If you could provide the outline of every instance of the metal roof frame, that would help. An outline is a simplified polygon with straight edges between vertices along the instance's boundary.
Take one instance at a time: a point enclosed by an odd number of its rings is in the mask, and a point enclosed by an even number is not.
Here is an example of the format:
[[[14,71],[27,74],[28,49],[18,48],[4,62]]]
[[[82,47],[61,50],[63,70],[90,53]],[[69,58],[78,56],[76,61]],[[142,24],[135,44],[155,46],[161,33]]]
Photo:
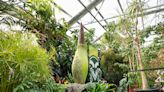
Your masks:
[[[91,12],[81,1],[82,0],[78,0],[79,2],[90,14],[99,24],[106,32],[107,30],[98,20]]]
[[[102,0],[95,0],[92,3],[87,6],[86,6],[86,9],[81,10],[77,15],[75,15],[68,23],[71,27],[75,23],[85,15],[88,13],[88,10],[90,11],[91,10],[101,2],[102,2]],[[89,9],[87,10],[87,9]]]

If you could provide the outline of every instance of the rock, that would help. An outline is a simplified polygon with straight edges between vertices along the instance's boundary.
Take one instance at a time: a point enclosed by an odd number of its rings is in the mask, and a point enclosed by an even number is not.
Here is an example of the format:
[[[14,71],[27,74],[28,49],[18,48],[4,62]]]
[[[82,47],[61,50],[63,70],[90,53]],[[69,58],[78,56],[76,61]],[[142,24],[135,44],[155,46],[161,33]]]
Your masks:
[[[85,89],[85,85],[87,84],[80,84],[74,83],[72,84],[68,84],[66,90],[66,92],[81,92]]]

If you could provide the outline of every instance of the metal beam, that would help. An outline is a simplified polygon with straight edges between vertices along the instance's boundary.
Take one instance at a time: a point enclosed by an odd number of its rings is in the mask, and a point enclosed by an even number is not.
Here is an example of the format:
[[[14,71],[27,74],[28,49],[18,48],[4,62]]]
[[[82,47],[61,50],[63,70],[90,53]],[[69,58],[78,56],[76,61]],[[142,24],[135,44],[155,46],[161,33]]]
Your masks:
[[[164,10],[164,8],[160,8],[162,9],[158,9],[146,12],[143,12],[143,14],[139,13],[138,16],[139,17],[143,16],[144,14],[144,16],[156,13],[163,12]],[[115,16],[111,18],[107,18],[106,20],[119,17],[124,15],[119,15],[121,16],[117,15],[119,16]],[[97,38],[97,39],[93,41],[94,43],[99,40],[101,39],[102,35],[101,36]],[[101,21],[105,21],[103,20],[98,20]],[[97,21],[93,22],[96,23],[96,22]],[[86,25],[85,23],[84,25]],[[131,17],[131,16],[130,15],[130,17]],[[87,25],[88,25],[88,24],[87,23]]]
[[[106,19],[104,17],[101,13],[100,10],[104,2],[104,0],[103,1],[99,9],[96,7],[95,8],[95,9],[99,15],[102,19]],[[105,25],[108,25],[108,22],[105,20],[103,21],[107,24]],[[91,0],[90,1],[91,3]]]
[[[95,9],[102,19],[105,19],[104,17],[99,10],[95,7]],[[103,21],[107,24],[106,25],[109,23],[105,20]]]
[[[60,10],[67,15],[72,18],[73,16],[66,11],[57,4],[54,2],[53,2],[55,6],[57,6],[59,10]],[[83,26],[85,30],[90,31],[84,26]],[[78,21],[77,22],[78,24],[82,24]]]
[[[61,11],[70,17],[74,17],[66,11],[57,4],[54,2],[53,2],[55,6],[57,6],[60,11]]]
[[[90,11],[91,10],[101,2],[102,0],[95,0],[93,2],[86,7],[87,9],[84,9],[78,13],[77,15],[74,16],[68,23],[70,26],[77,22],[79,19],[81,19],[82,17],[88,13],[88,10]],[[87,10],[87,9],[89,9]]]
[[[91,15],[99,24],[106,32],[107,30],[98,20],[91,12],[91,11],[87,9],[87,7],[79,0],[78,0],[81,4]]]
[[[124,11],[120,2],[120,0],[117,0],[117,1],[122,12],[124,15]]]
[[[164,10],[164,8],[162,8],[164,5],[163,3],[162,5],[158,5],[153,7],[142,9],[144,10],[143,14],[139,13],[138,15],[139,17],[143,15],[145,16],[148,15],[156,13],[163,12]],[[124,15],[118,15],[104,19],[99,20],[99,22],[101,22],[105,20],[109,20],[121,17],[122,16]],[[98,22],[96,21],[92,21],[94,22],[89,22],[82,25],[88,25],[93,24]],[[151,9],[156,8],[160,7],[162,7],[160,9],[156,9],[152,10]],[[74,28],[76,28],[80,26],[73,26],[75,27],[71,27]],[[124,14],[127,15],[129,14]],[[132,17],[131,15],[130,17]],[[149,11],[148,12],[148,10],[149,10]]]

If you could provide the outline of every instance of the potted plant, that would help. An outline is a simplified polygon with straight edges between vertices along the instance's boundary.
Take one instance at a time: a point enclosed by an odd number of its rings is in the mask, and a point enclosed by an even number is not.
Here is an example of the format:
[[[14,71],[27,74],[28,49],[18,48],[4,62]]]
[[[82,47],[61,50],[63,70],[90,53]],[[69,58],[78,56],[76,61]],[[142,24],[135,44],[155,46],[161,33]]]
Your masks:
[[[123,76],[125,77],[121,80],[120,79],[119,88],[119,92],[134,92],[134,89],[138,87],[138,83],[137,78],[138,77],[137,73],[129,73]]]
[[[138,87],[138,74],[136,73],[131,72],[129,73],[128,74],[127,78],[128,88],[128,92],[134,92],[134,89]]]
[[[161,92],[160,90],[162,90],[162,87],[163,87],[163,82],[164,82],[163,78],[162,78],[162,75],[164,74],[163,72],[161,72],[160,70],[158,70],[157,75],[159,76],[156,78],[156,80],[155,80],[155,85],[157,86],[153,88],[147,88],[147,89],[136,89],[135,92]],[[162,92],[163,92],[163,91]]]

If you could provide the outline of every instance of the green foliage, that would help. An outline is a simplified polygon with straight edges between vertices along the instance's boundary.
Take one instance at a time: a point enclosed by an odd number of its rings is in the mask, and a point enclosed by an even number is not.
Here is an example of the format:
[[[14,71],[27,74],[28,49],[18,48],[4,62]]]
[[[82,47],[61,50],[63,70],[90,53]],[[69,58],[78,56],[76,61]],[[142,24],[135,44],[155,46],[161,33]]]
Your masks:
[[[65,92],[66,86],[64,85],[59,84],[55,84],[54,87],[54,88],[53,92]]]
[[[163,34],[164,23],[162,22],[159,23],[153,26],[150,26],[144,30],[143,29],[143,33],[141,37],[142,37],[143,41],[144,42],[145,42],[144,38],[147,38],[152,36],[153,35],[157,36],[155,37],[156,38],[152,40],[151,44],[148,45],[150,46],[144,46],[146,47],[142,48],[144,58],[143,56],[144,65],[145,63],[145,68],[151,69],[149,68],[155,68],[164,67],[163,60],[163,50],[162,48],[164,47],[163,42],[164,37]],[[145,73],[149,76],[147,77],[149,81],[148,81],[150,86],[153,87],[154,87],[155,81],[158,76],[156,72],[157,71],[149,71],[151,72],[147,72]]]
[[[53,9],[55,8],[51,6],[53,5],[51,4],[52,0],[29,0],[29,2],[27,2],[27,6],[31,7],[30,8],[31,13],[32,12],[36,12],[37,17],[40,17],[46,21],[49,21],[52,16],[53,18],[55,11]]]
[[[28,2],[24,3],[20,1],[20,3],[22,3],[24,4],[23,8],[22,6],[18,6],[15,2],[10,2],[8,3],[1,1],[2,5],[1,6],[6,8],[4,8],[0,9],[1,10],[2,10],[2,14],[5,13],[14,17],[16,18],[13,18],[13,22],[14,21],[18,21],[19,25],[25,29],[27,31],[31,31],[36,34],[39,39],[39,44],[43,47],[47,49],[52,45],[52,46],[56,47],[57,44],[58,46],[58,41],[60,41],[64,38],[66,37],[66,33],[68,25],[63,21],[63,25],[60,25],[62,24],[56,22],[55,15],[55,9],[58,8],[54,6],[52,0],[28,0]],[[9,26],[15,25],[15,22],[12,25],[12,21]],[[1,18],[6,17],[4,16],[0,16]],[[14,14],[10,14],[11,11]],[[10,21],[9,19],[6,20]],[[17,20],[14,19],[17,18]],[[2,22],[5,23],[5,22],[6,21]]]
[[[36,30],[45,36],[38,35],[39,39],[39,41],[40,45],[46,49],[47,51],[51,51],[50,47],[55,48],[56,52],[53,58],[55,57],[55,60],[54,59],[50,61],[54,61],[56,61],[51,63],[53,68],[53,72],[54,76],[57,75],[62,78],[67,76],[67,74],[71,72],[71,63],[73,59],[73,55],[75,51],[75,43],[74,45],[72,41],[71,43],[71,38],[65,34],[67,30],[68,26],[63,20],[63,25],[60,24],[56,22],[55,15],[55,9],[58,8],[54,6],[52,0],[31,0],[31,2],[27,3],[27,7],[29,8],[31,15],[33,12],[37,13],[33,15],[35,16],[34,18],[40,21],[38,22],[39,21],[30,20],[31,22],[26,22],[31,24],[27,24],[27,26],[30,25],[33,25],[31,26],[35,28],[33,29],[38,29]],[[33,22],[33,24],[31,23],[32,22]]]
[[[164,28],[164,22],[160,22],[160,23],[155,24],[157,25],[150,26],[146,28],[141,32],[140,31],[141,39],[142,43],[145,43],[145,38],[147,38],[153,36],[158,36],[156,37],[155,38],[152,42],[157,44],[158,45],[163,45],[162,41],[163,43],[162,39],[164,39],[164,30],[163,32]]]
[[[71,73],[71,65],[73,60],[73,56],[75,52],[76,44],[75,46],[76,42],[75,44],[76,41],[74,39],[70,38],[71,39],[67,38],[62,39],[64,40],[58,41],[56,42],[59,42],[57,46],[56,47],[56,63],[55,61],[53,72],[59,75],[61,78],[68,77],[68,73]]]
[[[67,79],[69,83],[74,83],[74,80],[72,75],[70,74],[72,73],[68,73],[68,75]]]
[[[128,70],[128,66],[126,62],[124,62],[128,60],[125,60],[125,56],[127,56],[127,51],[129,51],[130,50],[125,50],[128,48],[124,48],[125,41],[123,40],[127,40],[126,41],[128,40],[120,36],[116,30],[116,29],[118,25],[117,26],[114,22],[110,22],[112,23],[109,23],[107,27],[108,29],[108,31],[103,34],[105,35],[101,38],[100,42],[101,50],[101,67],[103,74],[103,78],[108,81],[108,82],[113,83],[118,85],[120,80],[123,78],[123,74],[127,72]],[[124,53],[125,51],[125,55]]]
[[[107,26],[108,31],[104,33],[102,38],[100,40],[101,46],[104,47],[104,45],[109,47],[113,49],[114,51],[118,51],[119,47],[120,49],[120,43],[123,41],[120,39],[124,39],[121,37],[120,36],[116,31],[117,26],[114,22],[110,22]]]
[[[130,72],[132,73],[129,73],[123,76],[125,77],[121,79],[119,83],[119,92],[127,92],[128,89],[126,88],[131,87],[138,87],[139,85],[140,79],[139,81],[140,77],[139,79],[139,75],[140,74],[136,73]]]
[[[86,92],[116,92],[116,85],[112,84],[102,83],[89,83],[86,88]]]
[[[32,16],[31,20],[30,18],[26,19],[25,17],[26,24],[26,28],[34,30],[38,31],[37,32],[36,31],[36,35],[37,33],[38,32],[41,33],[36,36],[38,36],[40,41],[39,42],[43,47],[47,49],[50,48],[50,45],[56,47],[59,45],[59,41],[61,41],[67,37],[66,35],[67,27],[68,27],[66,23],[63,20],[63,25],[60,24],[56,22],[55,15],[55,11],[56,7],[53,5],[53,1],[51,0],[31,0],[31,1],[25,4],[25,6],[29,12]],[[26,16],[21,16],[24,17]]]
[[[63,20],[60,24],[55,18],[55,14],[56,14],[55,10],[59,7],[57,7],[52,3],[55,1],[51,0],[29,0],[25,3],[23,3],[21,0],[20,2],[24,4],[23,7],[21,6],[15,5],[17,4],[13,1],[8,3],[4,1],[0,1],[0,11],[2,11],[2,15],[4,13],[12,16],[17,18],[17,20],[11,18],[12,20],[6,18],[6,19],[8,22],[9,26],[15,25],[16,23],[15,21],[25,29],[25,30],[30,31],[31,31],[36,34],[36,35],[39,39],[38,38],[38,43],[49,52],[53,52],[51,51],[52,49],[50,48],[55,48],[56,52],[53,56],[55,57],[51,57],[51,61],[53,61],[51,64],[53,71],[54,76],[58,75],[62,80],[62,78],[67,76],[67,74],[71,72],[71,65],[77,42],[76,43],[77,39],[76,38],[68,37],[66,33],[68,28],[68,24]],[[95,32],[91,30],[90,32],[91,34],[87,34],[86,33],[87,37],[92,37],[92,35]],[[2,18],[5,17],[4,15]],[[4,23],[6,22],[1,21]],[[91,38],[87,39],[90,40],[90,39]]]
[[[117,53],[116,53],[111,49],[109,49],[103,52],[102,53],[101,60],[100,64],[101,62],[101,67],[103,74],[103,78],[109,82],[111,83],[118,84],[119,84],[119,80],[121,80],[123,76],[123,74],[127,72],[128,71],[128,67],[126,63],[126,62],[123,61],[124,57],[123,57]]]
[[[55,16],[55,9],[58,8],[54,6],[56,5],[53,5],[54,0],[29,0],[24,4],[23,8],[22,6],[15,5],[15,2],[10,3],[2,2],[4,3],[0,5],[7,8],[3,9],[0,8],[4,13],[8,12],[6,13],[12,16],[12,17],[16,17],[19,24],[21,26],[27,31],[30,31],[34,33],[38,38],[38,43],[50,53],[51,52],[55,53],[50,57],[50,58],[52,62],[51,65],[53,69],[54,77],[56,73],[58,75],[61,77],[65,77],[71,70],[71,65],[72,57],[74,53],[74,45],[70,40],[66,33],[68,26],[64,20],[60,23],[56,21]],[[15,24],[8,19],[5,19],[10,23],[7,24],[12,24],[8,26],[11,26]],[[15,13],[14,14],[10,14],[11,11]],[[22,3],[24,2],[19,1]],[[60,24],[64,23],[63,24],[63,25]],[[12,20],[15,21],[17,20]],[[54,68],[55,66],[55,70]]]
[[[138,86],[139,80],[138,82],[139,76],[139,74],[137,73],[130,72],[132,73],[128,73],[127,78],[128,76],[128,85],[131,86]]]
[[[14,88],[13,92],[23,92],[21,91],[28,92],[46,92],[44,91],[49,92],[51,92],[55,90],[60,90],[58,86],[56,86],[56,85],[52,79],[50,78],[48,78],[44,81],[39,81],[41,82],[35,81],[33,81],[27,80],[16,86],[18,87]]]
[[[4,32],[0,31],[0,67],[0,90],[3,92],[11,92],[12,90],[15,92],[21,92],[27,90],[53,90],[53,83],[51,78],[50,80],[51,74],[48,64],[49,64],[49,57],[45,50],[38,45],[31,33],[11,32]]]
[[[160,50],[161,46],[158,45],[155,43],[149,46],[149,47],[143,48],[143,55],[144,55],[144,58],[143,58],[145,62],[145,67],[147,67],[147,68],[151,66],[146,65],[149,64],[152,60],[154,60],[155,58],[157,58],[158,51]],[[146,64],[146,63],[148,63]]]
[[[31,62],[26,63],[32,59],[26,57],[38,58],[33,61],[47,61],[47,58],[53,61],[52,67],[54,67],[54,74],[58,74],[61,78],[66,76],[71,80],[71,73],[70,75],[72,61],[76,46],[78,34],[74,34],[73,38],[67,36],[66,33],[68,26],[63,20],[63,26],[57,22],[55,18],[55,11],[56,7],[53,4],[52,0],[29,0],[26,4],[25,2],[23,7],[17,5],[12,2],[8,2],[0,1],[0,7],[1,15],[6,14],[13,16],[14,18],[6,16],[2,22],[11,25],[20,24],[26,31],[31,31],[37,35],[39,44],[47,50],[51,56],[44,55],[42,56],[45,52],[41,47],[37,45],[31,48],[32,47],[28,44],[32,41],[29,39],[25,41],[19,41],[19,37],[16,33],[17,36],[11,40],[0,40],[1,44],[0,45],[0,64],[5,65],[2,67],[0,67],[0,71],[7,71],[4,75],[12,75],[14,70],[14,77],[10,78],[14,81],[9,83],[7,81],[3,82],[9,85],[13,84],[11,88],[20,83],[18,82],[14,83],[17,77],[15,75],[21,76],[21,78],[25,78],[25,80],[21,81],[20,86],[17,86],[15,90],[21,90],[24,88],[28,88],[32,86],[36,89],[40,89],[41,85],[45,85],[48,83],[52,87],[53,83],[47,82],[42,83],[38,83],[38,81],[25,81],[33,77],[37,80],[44,80],[45,78],[38,79],[37,73],[46,72],[46,70],[41,69],[41,71],[35,72],[37,74],[30,75],[26,78],[23,74],[27,74],[32,71],[43,66],[37,65],[31,65]],[[134,29],[135,23],[135,15],[139,10],[142,14],[142,8],[144,4],[143,2],[132,0],[134,1],[130,4],[130,8],[124,13],[130,13],[130,15],[125,16],[125,18],[120,20],[117,26],[115,23],[110,23],[107,26],[108,31],[104,35],[102,40],[101,38],[101,44],[97,44],[104,49],[106,46],[112,48],[113,52],[105,55],[107,57],[105,61],[107,64],[102,68],[106,69],[103,74],[107,77],[109,81],[114,82],[112,81],[118,80],[117,76],[122,78],[124,72],[128,69],[127,64],[122,61],[126,61],[128,55],[133,58],[134,62],[136,65],[137,58],[135,49],[133,46],[133,42],[131,38],[127,37],[127,33],[121,31],[125,30],[128,31],[129,34],[133,36],[135,33]],[[151,63],[155,61],[159,61],[159,59],[156,59],[158,55],[158,51],[164,46],[163,41],[164,35],[164,23],[162,22],[155,25],[147,28],[143,30],[139,30],[139,34],[142,45],[145,43],[145,38],[151,37],[153,35],[157,35],[158,37],[154,39],[153,43],[147,47],[142,48],[143,61],[146,68],[150,68],[149,62]],[[88,45],[93,41],[94,29],[85,34],[87,39]],[[0,81],[2,84],[2,73],[0,73]],[[120,31],[121,30],[120,34],[116,30],[117,27]],[[8,80],[9,76],[4,78],[3,76],[4,80]],[[15,73],[15,71],[21,71],[19,74]],[[121,34],[125,34],[125,38],[120,35]],[[1,36],[0,39],[4,39],[5,36]],[[43,50],[35,49],[39,47]],[[132,49],[134,49],[134,53],[132,55]],[[18,46],[14,43],[19,43]],[[51,53],[56,52],[55,55]],[[45,73],[46,76],[50,74]],[[78,33],[78,29],[77,32],[75,31],[74,33]],[[126,26],[121,24],[127,24]],[[96,43],[91,45],[97,45]],[[39,52],[41,54],[35,54]],[[161,63],[160,66],[164,66]],[[29,46],[30,48],[25,48]],[[24,50],[19,50],[22,48]],[[7,62],[2,62],[5,60]],[[20,75],[21,72],[23,75]]]
[[[124,78],[120,80],[119,85],[119,89],[118,87],[119,91],[120,92],[127,92],[128,83],[126,82],[128,82],[126,77],[124,77]]]

